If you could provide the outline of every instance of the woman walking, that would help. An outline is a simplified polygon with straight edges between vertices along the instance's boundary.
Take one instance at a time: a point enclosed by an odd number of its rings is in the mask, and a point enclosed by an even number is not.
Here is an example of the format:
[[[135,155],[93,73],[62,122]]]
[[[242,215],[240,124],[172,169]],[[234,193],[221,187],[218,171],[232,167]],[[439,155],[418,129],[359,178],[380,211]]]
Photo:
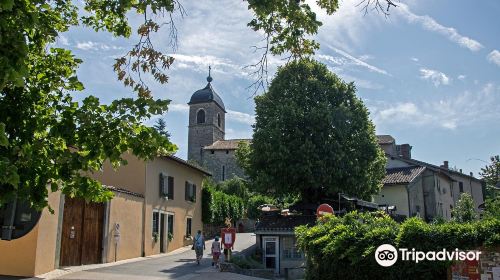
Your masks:
[[[205,248],[205,241],[203,236],[201,230],[198,230],[197,234],[194,239],[194,244],[193,244],[196,254],[196,260],[198,265],[199,265],[203,255],[203,251]]]

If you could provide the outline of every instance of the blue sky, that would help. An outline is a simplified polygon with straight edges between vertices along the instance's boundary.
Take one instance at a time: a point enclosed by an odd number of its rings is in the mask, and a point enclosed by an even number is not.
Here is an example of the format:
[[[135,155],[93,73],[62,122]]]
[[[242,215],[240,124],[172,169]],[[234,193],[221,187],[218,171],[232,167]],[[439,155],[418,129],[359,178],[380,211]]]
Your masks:
[[[491,155],[500,154],[500,28],[500,1],[494,0],[475,1],[455,0],[402,0],[397,8],[391,8],[391,14],[388,18],[374,12],[364,16],[356,1],[343,0],[338,12],[331,16],[326,15],[312,4],[320,19],[324,23],[316,37],[322,46],[315,57],[346,81],[354,81],[358,89],[358,96],[363,99],[379,134],[389,134],[396,138],[397,144],[408,143],[413,146],[412,157],[437,165],[448,159],[450,166],[477,173]],[[208,66],[212,65],[213,86],[223,99],[228,113],[226,117],[226,138],[251,138],[254,115],[253,91],[246,89],[255,80],[244,67],[259,59],[261,53],[254,53],[251,46],[262,44],[262,35],[252,31],[246,26],[252,16],[244,1],[223,0],[182,1],[188,15],[176,20],[179,37],[177,51],[168,49],[168,30],[165,26],[153,39],[155,46],[164,52],[173,54],[176,59],[173,67],[168,72],[171,81],[165,85],[149,82],[155,98],[167,98],[173,101],[165,118],[174,143],[179,146],[178,157],[187,158],[187,103],[192,93],[205,86]],[[84,60],[78,72],[79,77],[86,87],[85,92],[74,94],[78,100],[92,93],[104,102],[134,94],[118,82],[112,69],[113,59],[128,51],[138,38],[114,38],[106,32],[97,33],[83,27],[76,27],[61,35],[57,44],[73,50],[74,54]],[[278,57],[270,59],[270,71],[284,62]],[[140,17],[132,15],[131,22],[135,27],[141,21]]]

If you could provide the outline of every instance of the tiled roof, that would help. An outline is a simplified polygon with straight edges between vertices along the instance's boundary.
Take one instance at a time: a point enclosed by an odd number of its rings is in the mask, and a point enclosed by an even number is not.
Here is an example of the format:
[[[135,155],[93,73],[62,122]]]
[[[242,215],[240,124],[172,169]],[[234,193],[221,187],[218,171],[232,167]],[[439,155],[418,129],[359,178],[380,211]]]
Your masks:
[[[406,184],[410,183],[420,174],[426,169],[422,166],[410,166],[408,167],[390,168],[386,169],[386,177],[381,181],[385,184]]]
[[[251,139],[229,139],[227,140],[219,140],[213,143],[212,145],[203,147],[206,150],[235,150],[238,148],[238,144],[243,141],[244,142],[251,142]]]
[[[390,135],[377,135],[379,145],[380,144],[391,144],[395,143],[395,139]]]
[[[291,215],[285,216],[276,214],[274,215],[266,215],[262,216],[258,223],[256,225],[256,231],[294,231],[295,227],[303,225],[313,225],[316,220],[316,215]]]

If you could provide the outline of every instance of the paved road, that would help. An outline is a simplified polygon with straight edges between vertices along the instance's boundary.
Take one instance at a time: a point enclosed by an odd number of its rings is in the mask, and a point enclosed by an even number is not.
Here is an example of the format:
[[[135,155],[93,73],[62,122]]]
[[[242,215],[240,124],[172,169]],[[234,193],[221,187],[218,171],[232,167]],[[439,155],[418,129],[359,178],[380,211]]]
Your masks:
[[[146,279],[150,280],[163,279],[195,280],[200,279],[234,280],[238,279],[245,280],[256,280],[257,278],[230,273],[221,273],[211,266],[211,256],[209,255],[209,250],[206,251],[203,259],[199,266],[195,262],[195,254],[193,250],[188,250],[181,253],[124,264],[76,272],[62,276],[56,279],[72,279],[93,280],[101,279],[105,280]],[[250,247],[255,244],[255,235],[249,233],[237,234],[234,254],[249,252]],[[211,240],[206,245],[207,249],[211,248]]]

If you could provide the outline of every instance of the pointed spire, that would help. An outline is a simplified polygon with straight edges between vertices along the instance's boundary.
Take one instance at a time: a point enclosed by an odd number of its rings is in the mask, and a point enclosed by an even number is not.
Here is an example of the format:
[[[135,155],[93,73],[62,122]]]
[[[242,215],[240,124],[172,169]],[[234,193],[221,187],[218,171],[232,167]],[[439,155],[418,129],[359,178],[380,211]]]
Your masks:
[[[207,78],[207,80],[209,83],[214,80],[213,79],[211,76],[211,67],[209,64],[209,74]]]

